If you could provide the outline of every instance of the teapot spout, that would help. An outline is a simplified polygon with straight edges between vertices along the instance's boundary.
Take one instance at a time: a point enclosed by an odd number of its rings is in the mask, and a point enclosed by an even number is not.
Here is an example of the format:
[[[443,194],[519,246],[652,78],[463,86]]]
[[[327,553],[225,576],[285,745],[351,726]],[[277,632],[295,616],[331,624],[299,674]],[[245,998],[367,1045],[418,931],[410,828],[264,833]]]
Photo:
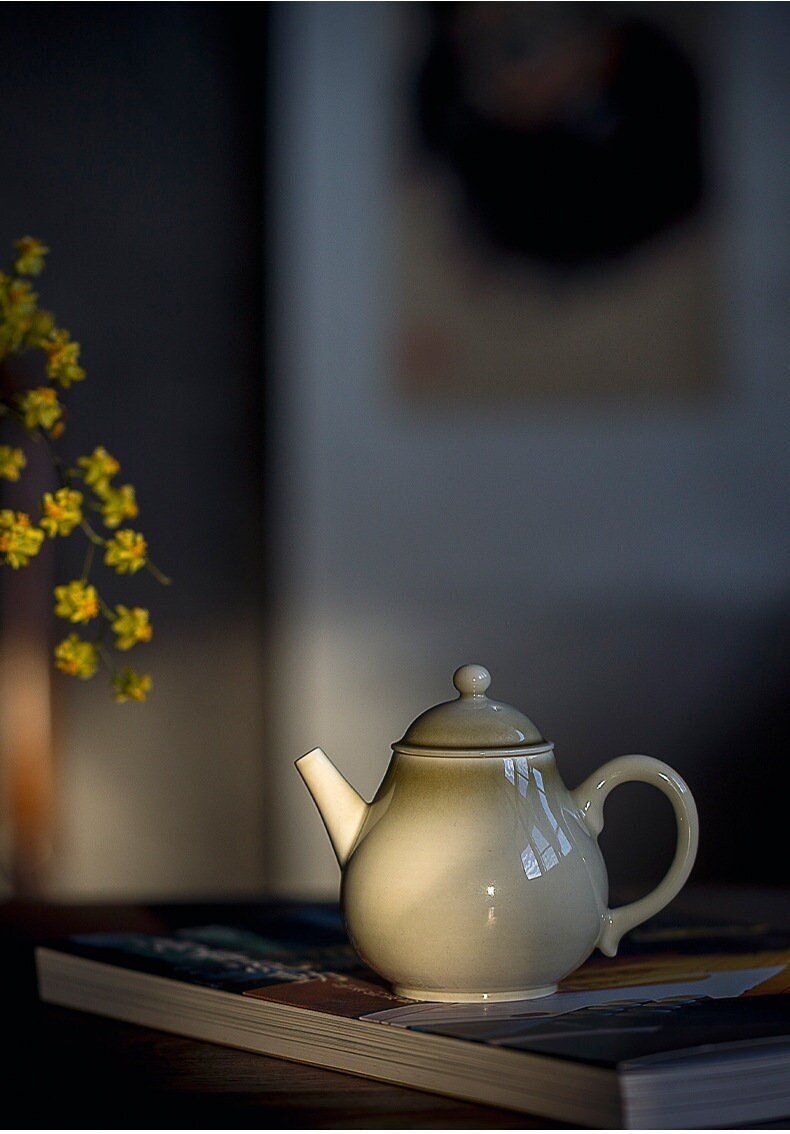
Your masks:
[[[341,774],[319,746],[300,757],[295,763],[296,768],[304,781],[322,818],[339,864],[344,866],[353,848],[366,816],[369,806]]]

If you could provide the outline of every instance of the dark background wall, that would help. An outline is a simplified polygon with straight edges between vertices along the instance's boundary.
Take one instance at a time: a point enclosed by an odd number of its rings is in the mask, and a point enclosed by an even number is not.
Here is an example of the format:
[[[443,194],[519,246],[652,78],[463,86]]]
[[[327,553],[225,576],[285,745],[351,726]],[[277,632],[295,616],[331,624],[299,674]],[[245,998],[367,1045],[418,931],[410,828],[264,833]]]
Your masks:
[[[397,399],[387,352],[393,125],[401,92],[390,83],[390,60],[405,49],[396,4],[5,4],[0,7],[0,247],[29,231],[52,246],[41,299],[82,344],[88,379],[72,396],[74,443],[107,445],[136,487],[153,556],[175,581],[167,592],[141,582],[157,628],[148,652],[156,690],[146,707],[113,706],[102,689],[56,681],[61,706],[57,756],[58,830],[47,886],[65,895],[253,892],[266,885],[302,893],[333,893],[337,876],[320,823],[291,763],[320,742],[368,796],[380,780],[390,745],[419,711],[451,695],[451,670],[467,660],[491,665],[498,697],[523,709],[557,742],[558,760],[570,786],[612,754],[647,749],[687,775],[704,819],[698,878],[786,883],[781,841],[788,677],[786,230],[784,226],[787,6],[764,4],[707,5],[706,144],[717,190],[720,382],[707,405],[650,412],[619,404],[590,412],[566,405],[500,415],[419,410]],[[672,849],[669,817],[636,790],[613,810],[603,837],[617,878],[634,885],[654,876]]]
[[[2,212],[6,261],[14,238],[29,232],[46,240],[53,251],[41,283],[42,299],[81,342],[89,382],[74,395],[74,414],[88,416],[91,436],[102,437],[109,451],[126,454],[161,559],[180,581],[164,605],[165,613],[185,617],[198,605],[225,606],[257,592],[262,410],[263,403],[262,312],[263,99],[265,67],[265,15],[260,5],[168,4],[11,4],[0,13],[2,65]],[[227,570],[238,583],[227,587]]]
[[[415,169],[403,127],[423,60],[430,5],[279,5],[272,26],[278,73],[289,76],[275,122],[273,170],[279,253],[274,259],[281,485],[287,494],[278,689],[284,707],[272,770],[279,804],[269,833],[278,876],[294,887],[333,889],[337,876],[321,826],[284,758],[320,743],[366,795],[376,788],[392,742],[420,710],[452,695],[451,673],[463,661],[481,662],[493,672],[492,695],[521,708],[555,741],[558,766],[571,786],[616,753],[642,751],[664,759],[685,775],[699,800],[703,836],[697,877],[786,881],[780,797],[764,786],[782,779],[790,550],[788,530],[787,238],[788,155],[787,6],[749,3],[716,5],[579,5],[596,19],[643,20],[690,53],[699,93],[705,196],[701,214],[711,238],[708,281],[693,286],[709,349],[687,368],[685,390],[668,359],[679,329],[655,315],[676,311],[680,327],[697,317],[677,301],[689,291],[686,225],[666,227],[650,246],[665,267],[661,286],[634,305],[641,279],[632,256],[611,268],[612,296],[592,320],[578,297],[600,268],[568,283],[556,265],[547,287],[530,257],[479,255],[487,234],[479,222],[472,241],[458,237],[468,198],[454,173],[464,167],[477,192],[514,197],[469,163],[497,141],[491,130],[469,151],[469,98],[478,109],[497,89],[496,51],[503,67],[528,53],[541,22],[561,41],[579,14],[573,5],[459,5],[470,48],[466,86],[442,106],[446,148],[457,147],[454,171],[436,154]],[[672,850],[672,826],[657,794],[634,786],[612,796],[603,837],[614,878],[638,886],[661,872]],[[564,335],[580,348],[538,352],[537,377],[516,365],[492,374],[502,336],[546,339],[544,320],[529,315],[535,293],[554,335],[563,335],[561,313],[578,310],[581,325],[566,317]],[[420,381],[404,384],[393,349],[413,306],[433,333],[413,338],[428,356]],[[560,206],[586,208],[587,182],[562,183]],[[511,162],[510,175],[544,182],[545,161]],[[640,158],[621,171],[637,195],[645,182]],[[641,98],[653,106],[665,89],[641,76]],[[523,206],[537,207],[545,190],[529,183]],[[631,337],[657,336],[640,357]],[[660,162],[650,185],[675,178]],[[613,396],[607,378],[616,371],[621,394]],[[646,357],[651,375],[632,363]]]
[[[50,884],[82,889],[252,888],[262,878],[258,649],[261,615],[265,602],[263,533],[265,397],[264,340],[264,92],[266,77],[266,6],[207,4],[8,4],[0,10],[0,153],[0,259],[10,261],[12,240],[30,232],[51,246],[47,268],[37,284],[42,302],[81,344],[87,379],[68,396],[72,417],[62,445],[71,458],[101,443],[122,462],[122,478],[134,483],[152,559],[174,580],[166,592],[142,573],[126,586],[127,601],[150,605],[155,631],[147,655],[133,660],[154,675],[155,693],[136,716],[112,704],[98,677],[83,687],[56,675],[54,688],[61,705],[57,760],[60,825]]]

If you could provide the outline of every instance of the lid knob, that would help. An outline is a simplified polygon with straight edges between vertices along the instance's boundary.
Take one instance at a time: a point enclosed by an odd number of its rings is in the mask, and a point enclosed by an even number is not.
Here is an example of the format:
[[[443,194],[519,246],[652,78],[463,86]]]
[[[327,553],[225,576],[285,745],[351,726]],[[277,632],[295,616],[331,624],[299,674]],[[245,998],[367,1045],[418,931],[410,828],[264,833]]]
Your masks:
[[[430,707],[413,721],[402,738],[393,748],[418,755],[425,754],[450,755],[468,753],[479,755],[492,751],[516,749],[525,752],[541,744],[545,749],[546,742],[532,721],[519,711],[486,695],[492,679],[489,671],[481,665],[468,664],[460,667],[453,673],[453,683],[460,696]]]
[[[488,670],[482,666],[474,664],[468,664],[458,668],[453,675],[453,684],[462,697],[469,697],[484,696],[491,683],[491,676]]]

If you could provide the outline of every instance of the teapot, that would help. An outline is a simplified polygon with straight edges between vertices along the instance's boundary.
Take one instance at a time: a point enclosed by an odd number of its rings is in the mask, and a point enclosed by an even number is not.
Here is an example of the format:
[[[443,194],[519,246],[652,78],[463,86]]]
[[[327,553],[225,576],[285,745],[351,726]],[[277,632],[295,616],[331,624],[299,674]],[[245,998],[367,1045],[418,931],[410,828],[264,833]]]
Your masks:
[[[385,980],[399,996],[423,1001],[493,1002],[547,996],[596,949],[613,957],[623,935],[665,907],[684,886],[696,858],[699,828],[696,805],[687,784],[669,765],[646,755],[624,755],[608,761],[573,790],[566,789],[557,769],[552,745],[520,711],[486,696],[492,677],[481,665],[462,665],[452,676],[458,698],[435,705],[416,718],[393,748],[389,765],[372,802],[365,802],[319,747],[310,750],[295,763],[318,809],[341,868],[340,903],[350,942],[363,962]],[[674,859],[660,883],[647,895],[617,908],[608,908],[608,875],[597,840],[604,824],[603,805],[613,788],[629,780],[657,786],[671,801],[678,827]]]

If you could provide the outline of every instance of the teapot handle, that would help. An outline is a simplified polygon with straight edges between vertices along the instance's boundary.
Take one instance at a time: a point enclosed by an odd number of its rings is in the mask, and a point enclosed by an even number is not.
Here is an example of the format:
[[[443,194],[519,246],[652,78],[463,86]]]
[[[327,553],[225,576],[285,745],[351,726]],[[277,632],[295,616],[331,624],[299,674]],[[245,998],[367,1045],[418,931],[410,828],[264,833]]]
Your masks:
[[[677,824],[677,842],[674,858],[665,876],[653,890],[642,898],[614,909],[607,908],[603,915],[603,927],[596,945],[606,956],[615,956],[623,935],[661,910],[676,896],[685,883],[693,867],[698,847],[699,827],[697,808],[687,784],[670,766],[649,756],[633,754],[619,757],[606,763],[581,783],[571,794],[581,811],[587,826],[597,838],[604,826],[603,805],[610,792],[625,781],[640,781],[659,788],[669,799],[673,807]]]

